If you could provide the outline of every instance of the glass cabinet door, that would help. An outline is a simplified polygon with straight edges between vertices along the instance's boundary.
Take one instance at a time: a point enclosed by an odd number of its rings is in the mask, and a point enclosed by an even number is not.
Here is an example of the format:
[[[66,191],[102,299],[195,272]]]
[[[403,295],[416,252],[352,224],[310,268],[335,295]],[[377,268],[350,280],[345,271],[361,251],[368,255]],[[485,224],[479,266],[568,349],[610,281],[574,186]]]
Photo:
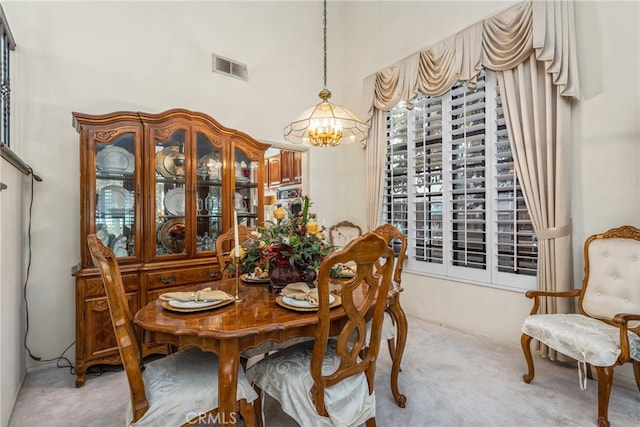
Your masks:
[[[221,233],[222,227],[223,197],[222,187],[223,179],[223,163],[222,150],[214,146],[204,133],[196,132],[196,156],[197,160],[196,198],[195,202],[197,223],[196,242],[196,253],[215,250],[215,241]]]
[[[96,189],[95,212],[95,228],[97,237],[119,257],[136,256],[135,227],[136,196],[135,165],[135,132],[121,134],[109,143],[95,143],[95,165]]]
[[[258,176],[257,178],[258,165],[258,161],[251,161],[243,150],[239,148],[235,148],[234,153],[235,191],[233,195],[234,208],[238,217],[238,224],[243,224],[247,226],[253,227],[257,226],[259,204],[258,195]]]
[[[175,254],[184,253],[188,230],[185,220],[185,156],[186,130],[176,130],[165,139],[154,141],[155,155],[155,214],[156,236],[156,256],[167,254]]]

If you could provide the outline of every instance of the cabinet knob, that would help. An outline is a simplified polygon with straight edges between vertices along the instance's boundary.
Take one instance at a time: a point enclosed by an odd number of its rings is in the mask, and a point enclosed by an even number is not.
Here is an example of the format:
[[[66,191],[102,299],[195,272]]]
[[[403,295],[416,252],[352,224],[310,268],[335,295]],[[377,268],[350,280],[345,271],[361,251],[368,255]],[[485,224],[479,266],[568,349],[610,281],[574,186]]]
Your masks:
[[[212,279],[217,279],[219,275],[219,271],[212,272],[211,270],[207,270],[207,276]]]
[[[167,278],[165,278],[162,276],[159,277],[158,280],[159,281],[164,284],[168,284],[174,281],[175,281],[176,277],[175,275],[172,275]]]

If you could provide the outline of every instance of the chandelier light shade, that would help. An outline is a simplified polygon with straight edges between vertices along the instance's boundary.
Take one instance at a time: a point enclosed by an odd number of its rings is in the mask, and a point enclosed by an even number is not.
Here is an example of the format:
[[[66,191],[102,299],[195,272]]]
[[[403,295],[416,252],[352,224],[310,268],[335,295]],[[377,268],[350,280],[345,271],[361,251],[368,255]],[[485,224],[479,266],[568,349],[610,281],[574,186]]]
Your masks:
[[[303,143],[321,147],[334,147],[339,145],[342,141],[349,142],[361,141],[366,137],[367,125],[344,107],[329,102],[332,93],[326,88],[327,74],[327,32],[326,13],[327,1],[324,0],[323,9],[324,51],[324,86],[319,95],[321,102],[305,111],[295,120],[284,128],[284,138],[294,143]]]

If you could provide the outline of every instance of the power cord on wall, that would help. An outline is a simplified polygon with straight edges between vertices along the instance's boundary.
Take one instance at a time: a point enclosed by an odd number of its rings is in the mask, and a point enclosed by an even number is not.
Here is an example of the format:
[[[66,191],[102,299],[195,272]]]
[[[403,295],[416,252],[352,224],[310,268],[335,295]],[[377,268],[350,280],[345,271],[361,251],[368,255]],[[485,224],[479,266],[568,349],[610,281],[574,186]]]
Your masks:
[[[33,169],[29,168],[31,178],[31,191],[29,209],[28,231],[27,235],[28,243],[28,258],[26,276],[23,289],[23,297],[25,304],[26,317],[25,324],[24,347],[28,353],[30,358],[39,362],[47,362],[56,361],[57,368],[69,368],[72,375],[75,375],[75,367],[71,361],[64,355],[75,343],[75,341],[65,348],[61,354],[57,357],[49,359],[43,359],[39,356],[33,354],[27,344],[27,338],[29,331],[29,314],[27,294],[27,287],[30,275],[31,259],[32,252],[31,247],[31,234],[32,212],[34,197],[34,181],[42,182],[42,178],[34,173]],[[86,372],[87,375],[94,375],[99,376],[106,372],[121,371],[123,367],[115,367],[107,368],[98,365],[90,367]],[[63,361],[67,363],[62,364]]]
[[[32,178],[31,181],[31,190],[29,207],[28,222],[27,244],[28,246],[28,257],[26,275],[23,290],[23,298],[25,303],[26,321],[24,340],[24,347],[33,361],[46,362],[57,360],[57,367],[74,368],[70,360],[64,356],[64,355],[74,343],[71,344],[63,351],[59,357],[44,360],[39,356],[33,354],[27,344],[27,338],[29,331],[29,314],[27,292],[27,287],[29,279],[32,255],[31,236],[32,212],[34,197],[34,181],[42,182],[42,178],[35,174],[30,167],[29,171]],[[60,361],[67,361],[66,365],[60,365]]]

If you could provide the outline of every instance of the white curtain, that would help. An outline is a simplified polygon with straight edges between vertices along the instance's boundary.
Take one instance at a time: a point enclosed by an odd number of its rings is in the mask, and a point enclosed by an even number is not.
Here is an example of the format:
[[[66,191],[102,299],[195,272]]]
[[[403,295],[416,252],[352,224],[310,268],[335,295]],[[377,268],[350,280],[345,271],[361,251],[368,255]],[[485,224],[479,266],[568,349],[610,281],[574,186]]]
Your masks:
[[[379,224],[383,184],[386,141],[385,114],[400,101],[405,101],[410,109],[418,91],[431,96],[437,96],[447,92],[457,80],[473,81],[483,67],[497,71],[512,150],[517,163],[517,172],[539,241],[538,282],[541,290],[566,290],[572,287],[572,272],[570,210],[570,114],[571,98],[580,99],[575,43],[573,1],[526,1],[471,26],[437,45],[416,54],[366,79],[365,84],[365,103],[370,130],[366,143],[368,168],[367,193],[369,207],[368,228],[373,229]],[[543,312],[566,312],[569,307],[544,304]]]

